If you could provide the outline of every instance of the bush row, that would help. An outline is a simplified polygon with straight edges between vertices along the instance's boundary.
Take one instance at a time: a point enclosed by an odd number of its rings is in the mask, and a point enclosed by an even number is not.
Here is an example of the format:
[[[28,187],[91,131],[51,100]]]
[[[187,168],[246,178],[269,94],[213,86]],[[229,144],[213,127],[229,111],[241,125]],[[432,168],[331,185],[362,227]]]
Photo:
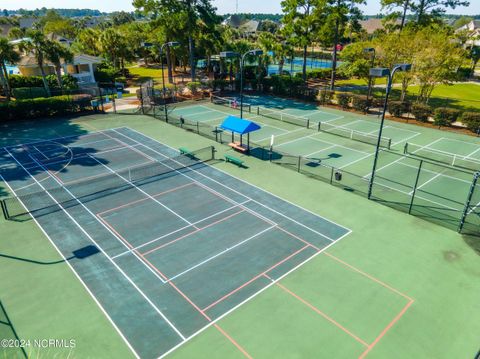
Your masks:
[[[468,129],[476,133],[480,132],[480,112],[462,112],[456,109],[444,107],[434,108],[428,105],[420,103],[415,103],[396,101],[389,101],[387,108],[388,112],[393,116],[400,117],[407,113],[411,113],[417,121],[427,122],[433,117],[434,124],[440,127],[445,126],[450,126],[455,122],[459,121],[466,125]],[[324,104],[335,104],[345,109],[351,108],[366,113],[372,106],[379,107],[383,107],[383,99],[368,99],[366,96],[349,93],[336,93],[329,90],[323,90],[317,95],[317,100]]]
[[[12,89],[19,88],[39,87],[43,87],[43,81],[41,76],[33,76],[13,75],[8,76],[9,82]],[[77,83],[77,79],[70,75],[62,75],[63,88],[68,89],[74,89],[78,88]],[[56,75],[47,75],[46,77],[48,84],[51,89],[55,89],[59,88]]]
[[[0,103],[0,121],[20,119],[29,119],[45,117],[60,116],[77,113],[82,111],[91,110],[91,96],[87,95],[76,95],[74,96],[59,96],[47,98],[38,98],[30,100],[19,100]]]

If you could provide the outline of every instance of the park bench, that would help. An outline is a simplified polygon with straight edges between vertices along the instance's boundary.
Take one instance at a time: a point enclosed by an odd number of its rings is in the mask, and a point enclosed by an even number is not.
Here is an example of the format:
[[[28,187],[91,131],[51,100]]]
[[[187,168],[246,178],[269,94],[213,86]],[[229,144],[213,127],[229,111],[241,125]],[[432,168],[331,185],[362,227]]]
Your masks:
[[[225,158],[226,162],[230,162],[239,166],[239,167],[243,167],[243,165],[244,161],[236,157],[229,155],[225,155]]]

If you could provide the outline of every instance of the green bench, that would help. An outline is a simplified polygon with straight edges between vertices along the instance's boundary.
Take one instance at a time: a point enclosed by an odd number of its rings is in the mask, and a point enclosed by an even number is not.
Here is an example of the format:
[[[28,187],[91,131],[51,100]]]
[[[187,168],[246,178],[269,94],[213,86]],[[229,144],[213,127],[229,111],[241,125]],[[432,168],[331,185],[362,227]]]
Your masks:
[[[196,159],[194,153],[185,147],[180,147],[179,150],[181,155],[184,155],[190,158],[195,159]]]
[[[230,162],[239,166],[239,167],[243,167],[243,165],[244,161],[236,157],[229,155],[225,155],[225,158],[226,162]]]

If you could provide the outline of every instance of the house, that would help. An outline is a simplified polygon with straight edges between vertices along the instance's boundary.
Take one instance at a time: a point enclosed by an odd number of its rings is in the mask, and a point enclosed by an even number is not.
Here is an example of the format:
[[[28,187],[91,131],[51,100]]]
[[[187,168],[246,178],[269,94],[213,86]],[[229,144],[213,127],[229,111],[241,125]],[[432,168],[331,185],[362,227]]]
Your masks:
[[[77,79],[79,85],[84,85],[94,83],[96,82],[94,74],[97,65],[102,62],[102,58],[82,54],[74,56],[72,63],[62,63],[62,73],[71,75]],[[34,56],[32,55],[24,55],[18,64],[18,66],[20,73],[25,76],[41,76],[41,71]],[[48,75],[55,74],[55,66],[51,62],[45,61],[44,66],[44,72]]]
[[[0,36],[4,37],[8,37],[8,35],[11,29],[11,28],[15,27],[11,24],[0,24]]]
[[[467,47],[474,46],[480,46],[480,20],[472,20],[472,21],[456,30],[456,33],[465,32],[469,35],[468,36],[469,40],[467,40],[466,45]]]
[[[246,35],[252,35],[257,33],[259,29],[260,23],[259,21],[253,20],[249,20],[240,26],[239,30],[245,34]]]
[[[223,25],[232,27],[233,28],[239,28],[241,25],[241,21],[242,23],[241,17],[238,15],[232,15],[223,21]]]
[[[371,19],[359,21],[360,24],[363,30],[364,30],[370,35],[374,33],[379,30],[383,30],[385,29],[385,25],[383,19],[373,18],[371,18]],[[395,22],[399,26],[401,22],[399,20]]]
[[[50,40],[55,41],[56,41],[63,45],[65,45],[68,47],[70,47],[73,42],[73,40],[70,40],[64,37],[54,34],[55,33],[51,33],[45,36]]]
[[[32,29],[35,23],[38,19],[31,17],[23,17],[19,19],[19,27],[22,29]]]

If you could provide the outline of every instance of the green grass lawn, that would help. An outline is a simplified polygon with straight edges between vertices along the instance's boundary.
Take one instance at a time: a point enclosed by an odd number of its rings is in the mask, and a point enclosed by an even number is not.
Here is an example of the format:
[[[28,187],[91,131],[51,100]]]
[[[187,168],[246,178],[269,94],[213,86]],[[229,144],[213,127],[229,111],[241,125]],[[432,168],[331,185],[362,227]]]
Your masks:
[[[128,69],[135,83],[139,84],[146,81],[151,80],[153,79],[156,83],[160,83],[162,80],[162,69],[155,68],[135,67],[130,67]]]
[[[457,83],[452,85],[447,85],[441,84],[436,86],[433,91],[429,103],[431,106],[438,107],[442,106],[455,108],[466,111],[471,110],[480,110],[480,85],[468,83]],[[351,79],[349,80],[341,80],[337,82],[337,85],[346,86],[368,86],[368,84],[365,80],[359,79]],[[418,96],[419,90],[419,85],[413,85],[409,87],[408,94],[413,100]],[[400,97],[400,89],[396,86],[392,92],[392,98],[395,99]],[[384,88],[376,88],[374,91],[375,96],[380,97],[384,95]],[[351,91],[358,93],[366,93],[366,89],[358,89]],[[376,84],[378,85],[382,83],[378,80],[377,80]]]

